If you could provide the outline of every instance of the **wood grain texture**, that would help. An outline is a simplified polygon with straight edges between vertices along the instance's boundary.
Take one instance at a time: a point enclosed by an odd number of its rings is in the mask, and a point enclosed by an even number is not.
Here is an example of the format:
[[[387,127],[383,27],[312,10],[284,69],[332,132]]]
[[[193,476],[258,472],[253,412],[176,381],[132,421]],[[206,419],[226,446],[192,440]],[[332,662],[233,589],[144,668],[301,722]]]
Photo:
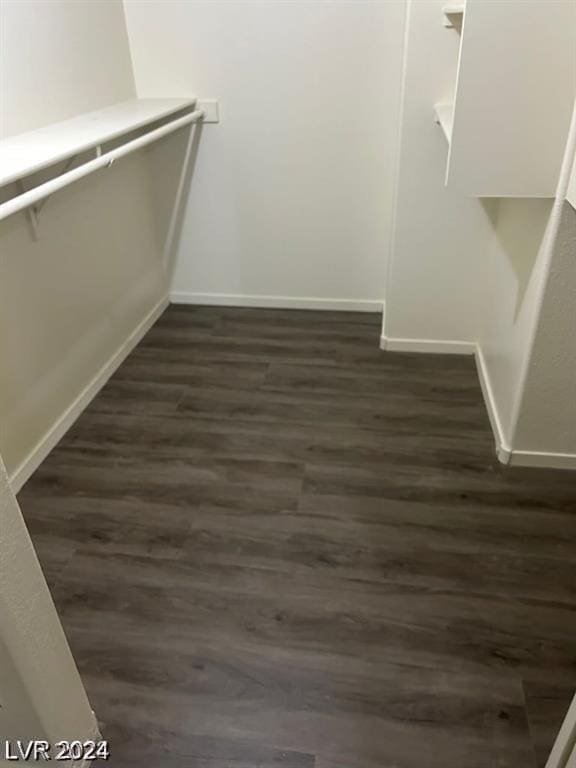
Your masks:
[[[20,493],[21,504],[95,711],[111,744],[113,766],[224,768],[531,768],[543,765],[576,684],[576,482],[573,473],[507,468],[498,465],[473,363],[467,358],[379,352],[379,316],[325,312],[170,307]]]

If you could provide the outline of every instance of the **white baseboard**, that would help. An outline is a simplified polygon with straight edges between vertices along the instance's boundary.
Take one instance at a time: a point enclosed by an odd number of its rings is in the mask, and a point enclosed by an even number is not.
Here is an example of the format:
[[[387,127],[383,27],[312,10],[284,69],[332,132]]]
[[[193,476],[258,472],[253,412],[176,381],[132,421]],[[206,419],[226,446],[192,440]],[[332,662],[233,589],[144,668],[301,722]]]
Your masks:
[[[474,354],[478,375],[486,408],[494,437],[497,458],[502,464],[521,467],[534,467],[564,469],[576,469],[576,454],[557,453],[519,450],[511,448],[506,438],[486,363],[481,348],[476,343],[446,340],[391,338],[382,334],[380,344],[382,350],[442,354]]]
[[[516,450],[512,450],[510,456],[509,464],[512,466],[550,468],[566,470],[576,470],[576,454]]]
[[[502,464],[510,464],[511,452],[505,440],[486,365],[481,350],[477,344],[473,342],[447,340],[392,338],[382,335],[380,342],[381,349],[388,351],[412,352],[434,354],[449,354],[474,355],[485,404],[495,440],[497,457]]]
[[[484,357],[479,346],[471,342],[443,340],[409,339],[390,338],[382,335],[380,345],[383,350],[444,354],[474,354],[484,399],[495,440],[497,457],[501,463],[516,466],[570,469],[576,469],[576,454],[512,450],[506,440]],[[12,490],[16,494],[51,451],[142,338],[170,303],[168,297],[163,297],[122,344],[11,475],[10,482]],[[205,305],[336,310],[368,312],[382,311],[383,302],[373,301],[355,301],[344,299],[296,299],[284,297],[242,296],[173,292],[170,297],[172,303]]]
[[[524,467],[564,469],[572,470],[576,469],[576,454],[572,454],[537,451],[528,451],[511,448],[506,438],[498,410],[488,371],[481,348],[477,346],[475,356],[478,373],[486,407],[495,440],[497,457],[502,464],[519,467]]]
[[[383,301],[377,300],[364,300],[334,299],[307,297],[266,296],[226,294],[215,294],[175,291],[170,294],[170,303],[179,304],[257,308],[278,308],[312,310],[330,310],[360,312],[383,312]]]
[[[70,428],[92,400],[163,312],[169,304],[168,298],[164,297],[152,309],[82,391],[10,476],[10,484],[13,492],[17,494],[24,484]]]
[[[484,400],[496,445],[496,453],[499,461],[503,464],[510,464],[512,451],[507,442],[499,413],[490,378],[483,354],[480,347],[476,344],[475,349],[475,358],[478,375]]]
[[[474,355],[476,346],[473,342],[445,340],[391,338],[383,335],[381,336],[380,345],[381,349],[388,351],[396,351],[415,352],[439,354],[455,354]]]

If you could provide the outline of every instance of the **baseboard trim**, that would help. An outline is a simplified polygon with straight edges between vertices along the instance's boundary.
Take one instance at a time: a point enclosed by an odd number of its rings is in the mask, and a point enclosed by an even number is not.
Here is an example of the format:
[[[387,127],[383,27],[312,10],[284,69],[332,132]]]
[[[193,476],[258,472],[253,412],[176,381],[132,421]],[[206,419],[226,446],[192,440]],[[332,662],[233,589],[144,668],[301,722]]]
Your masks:
[[[316,309],[368,312],[382,311],[384,302],[370,301],[355,301],[344,299],[296,299],[283,297],[241,296],[173,292],[168,299],[167,295],[157,303],[99,371],[10,476],[11,490],[16,494],[66,433],[92,400],[164,311],[170,303],[181,304],[273,308]],[[391,338],[381,335],[380,345],[383,350],[443,354],[457,354],[474,355],[483,396],[495,440],[497,458],[503,465],[565,469],[576,470],[576,454],[512,450],[505,438],[485,360],[481,348],[475,343],[463,341]]]
[[[496,446],[496,452],[498,459],[501,463],[506,465],[511,463],[512,451],[506,440],[504,431],[499,414],[490,378],[483,354],[479,345],[475,345],[475,361],[484,401],[494,437]]]
[[[479,380],[495,443],[496,455],[501,464],[518,467],[534,467],[576,470],[576,454],[516,450],[511,448],[506,438],[485,359],[479,345],[475,343],[449,340],[392,338],[383,334],[380,341],[380,346],[382,350],[438,354],[457,354],[474,355]]]
[[[454,354],[471,355],[475,354],[476,345],[472,342],[445,340],[417,339],[393,338],[382,335],[380,341],[380,348],[387,351],[396,351],[415,352],[437,354]]]
[[[16,494],[66,433],[100,390],[160,316],[170,303],[166,295],[157,303],[75,399],[10,476],[10,483],[12,491]]]
[[[576,454],[570,454],[512,449],[507,442],[498,411],[488,371],[481,348],[477,346],[475,354],[477,369],[485,403],[496,444],[496,453],[499,461],[503,464],[515,467],[521,467],[548,468],[570,470],[576,469]]]
[[[514,450],[511,451],[509,463],[511,466],[526,467],[535,467],[568,470],[576,470],[576,454]]]
[[[209,306],[222,306],[256,308],[351,311],[349,312],[382,312],[384,302],[377,300],[366,300],[335,299],[307,297],[262,296],[252,295],[220,294],[200,293],[176,291],[170,293],[170,301],[174,304]]]
[[[475,342],[431,339],[421,339],[391,338],[382,334],[380,341],[381,349],[387,351],[412,352],[431,354],[443,354],[474,355],[484,400],[495,441],[497,458],[502,464],[509,464],[511,460],[511,452],[505,440],[487,369],[480,347]]]

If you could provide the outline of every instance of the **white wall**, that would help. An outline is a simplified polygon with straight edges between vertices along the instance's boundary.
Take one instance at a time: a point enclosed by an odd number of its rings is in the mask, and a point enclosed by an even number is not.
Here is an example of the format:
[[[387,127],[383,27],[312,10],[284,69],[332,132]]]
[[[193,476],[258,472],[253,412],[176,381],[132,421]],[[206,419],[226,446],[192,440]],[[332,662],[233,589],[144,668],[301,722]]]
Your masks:
[[[569,464],[576,469],[576,347],[574,340],[576,325],[576,211],[569,204],[563,203],[558,236],[553,240],[550,268],[547,278],[544,296],[528,364],[526,380],[518,415],[518,421],[513,440],[515,449],[521,451],[571,454],[575,459]]]
[[[393,171],[396,145],[404,11],[404,0],[329,2],[274,2],[219,2],[129,0],[125,3],[138,95],[195,94],[221,100],[222,123],[204,128],[184,224],[173,288],[179,298],[191,300],[265,301],[265,297],[287,297],[292,305],[313,297],[338,304],[374,308],[384,295],[385,270],[390,238]]]
[[[97,737],[98,727],[89,705],[20,512],[10,488],[4,466],[0,458],[0,607],[0,730],[2,741],[16,739],[44,739],[54,744],[59,740],[88,739]]]
[[[84,2],[76,0],[2,0],[0,6],[0,43],[2,65],[0,69],[0,137],[24,132],[131,97],[135,91],[121,0]]]
[[[149,314],[168,294],[154,222],[151,180],[145,154],[138,153],[57,193],[47,201],[40,214],[40,240],[34,243],[23,213],[0,222],[0,450],[17,488],[79,410],[74,404]],[[0,50],[0,70],[2,74],[1,123],[6,133],[34,128],[135,96],[133,77],[121,0],[30,0],[1,2],[0,7],[3,44]]]

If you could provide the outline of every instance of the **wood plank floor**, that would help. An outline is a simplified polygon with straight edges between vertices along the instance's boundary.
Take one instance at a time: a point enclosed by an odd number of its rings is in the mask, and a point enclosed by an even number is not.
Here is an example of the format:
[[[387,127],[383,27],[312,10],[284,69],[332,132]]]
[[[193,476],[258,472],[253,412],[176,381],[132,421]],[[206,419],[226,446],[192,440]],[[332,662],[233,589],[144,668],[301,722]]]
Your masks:
[[[121,768],[531,768],[543,765],[576,684],[576,475],[568,472],[505,469],[498,463],[472,359],[379,352],[379,316],[295,311],[172,307],[167,311],[20,493],[20,502],[94,708],[111,743],[111,765]]]

